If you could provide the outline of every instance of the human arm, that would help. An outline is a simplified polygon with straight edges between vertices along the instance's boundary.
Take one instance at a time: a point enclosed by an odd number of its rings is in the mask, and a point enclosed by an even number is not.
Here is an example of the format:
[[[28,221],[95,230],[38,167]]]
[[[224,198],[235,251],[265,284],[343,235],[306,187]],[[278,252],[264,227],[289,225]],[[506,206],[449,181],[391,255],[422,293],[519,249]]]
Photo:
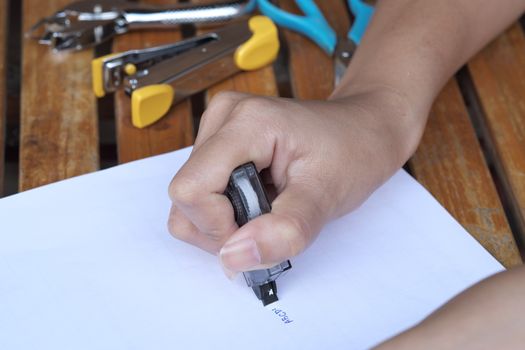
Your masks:
[[[376,350],[394,350],[401,349],[405,350],[420,349],[435,350],[462,349],[474,349],[479,350],[488,349],[523,349],[525,345],[525,266],[521,266],[511,270],[498,274],[479,283],[460,294],[435,312],[418,325],[378,346]]]

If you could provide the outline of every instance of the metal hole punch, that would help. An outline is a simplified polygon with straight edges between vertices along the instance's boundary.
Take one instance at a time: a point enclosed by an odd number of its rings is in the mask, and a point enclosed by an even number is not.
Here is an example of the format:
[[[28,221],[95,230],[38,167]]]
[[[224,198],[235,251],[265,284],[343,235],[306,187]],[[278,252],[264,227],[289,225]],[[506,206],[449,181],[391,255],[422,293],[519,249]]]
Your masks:
[[[87,0],[74,2],[52,15],[41,20],[37,23],[26,33],[26,37],[37,40],[40,44],[47,45],[57,51],[68,50],[79,50],[97,45],[117,35],[122,34],[134,29],[148,28],[171,27],[189,23],[198,24],[210,24],[227,22],[246,15],[254,11],[256,7],[256,0],[237,0],[221,1],[210,4],[179,4],[171,6],[156,6],[142,3],[123,0]]]
[[[118,89],[124,89],[131,98],[132,123],[135,127],[142,128],[151,125],[167,113],[171,106],[196,93],[202,91],[220,81],[240,71],[258,69],[273,62],[278,55],[279,43],[277,29],[271,20],[263,16],[255,16],[247,20],[237,21],[215,31],[172,44],[145,49],[129,51],[110,55],[95,59],[92,63],[93,89],[96,96],[101,97]]]

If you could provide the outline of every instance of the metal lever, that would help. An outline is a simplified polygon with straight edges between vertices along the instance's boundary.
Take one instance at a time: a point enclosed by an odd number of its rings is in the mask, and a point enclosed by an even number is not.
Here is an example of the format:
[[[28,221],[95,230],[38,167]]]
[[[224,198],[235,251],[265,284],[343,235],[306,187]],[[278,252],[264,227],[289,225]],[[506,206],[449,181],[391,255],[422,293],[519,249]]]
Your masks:
[[[128,91],[129,95],[139,85],[138,81],[152,73],[160,69],[157,65],[189,51],[193,49],[206,48],[206,44],[212,41],[218,40],[218,36],[214,32],[201,36],[166,45],[143,49],[131,50],[126,52],[114,54],[95,59],[93,62],[93,72],[94,76],[93,81],[101,86],[94,86],[94,90],[97,97],[102,97],[107,93],[115,92],[118,88],[122,87],[125,83],[129,85]],[[157,74],[163,78],[153,83],[161,83],[167,78],[172,76],[172,72],[176,66],[176,62],[172,62],[168,65],[164,65]],[[132,79],[129,83],[130,77],[135,75]]]
[[[70,5],[58,11],[54,15],[44,18],[37,23],[26,33],[26,37],[37,40],[41,44],[50,46],[55,50],[78,50],[97,45],[115,36],[136,28],[169,27],[185,24],[210,24],[230,21],[248,14],[256,8],[256,0],[233,0],[216,2],[211,4],[180,4],[169,7],[156,6],[132,2],[124,0],[97,0],[85,0],[71,3]]]

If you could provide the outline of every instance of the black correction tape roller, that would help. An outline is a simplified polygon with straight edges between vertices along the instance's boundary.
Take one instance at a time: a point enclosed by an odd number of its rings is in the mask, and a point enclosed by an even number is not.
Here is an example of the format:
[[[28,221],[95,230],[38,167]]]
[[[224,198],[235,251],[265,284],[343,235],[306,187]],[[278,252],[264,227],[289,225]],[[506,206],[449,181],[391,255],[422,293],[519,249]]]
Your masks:
[[[250,162],[235,169],[232,173],[227,187],[225,193],[231,202],[234,210],[235,220],[240,227],[259,216],[271,212],[271,207],[264,186],[254,164]],[[255,293],[265,306],[278,300],[277,292],[276,279],[284,272],[291,268],[291,262],[288,260],[271,268],[244,272],[243,274],[248,285]]]

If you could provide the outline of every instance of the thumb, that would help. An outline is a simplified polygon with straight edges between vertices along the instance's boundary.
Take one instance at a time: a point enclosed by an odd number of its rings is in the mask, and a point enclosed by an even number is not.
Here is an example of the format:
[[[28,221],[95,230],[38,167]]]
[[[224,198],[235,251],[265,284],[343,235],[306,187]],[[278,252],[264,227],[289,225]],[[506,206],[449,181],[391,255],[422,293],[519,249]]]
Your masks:
[[[236,231],[225,243],[220,252],[220,258],[223,265],[228,270],[238,272],[271,267],[299,254],[307,248],[317,235],[325,221],[324,216],[320,210],[314,195],[306,186],[297,184],[295,185],[289,184],[286,188],[275,200],[272,204],[272,212],[261,216],[251,221]]]

